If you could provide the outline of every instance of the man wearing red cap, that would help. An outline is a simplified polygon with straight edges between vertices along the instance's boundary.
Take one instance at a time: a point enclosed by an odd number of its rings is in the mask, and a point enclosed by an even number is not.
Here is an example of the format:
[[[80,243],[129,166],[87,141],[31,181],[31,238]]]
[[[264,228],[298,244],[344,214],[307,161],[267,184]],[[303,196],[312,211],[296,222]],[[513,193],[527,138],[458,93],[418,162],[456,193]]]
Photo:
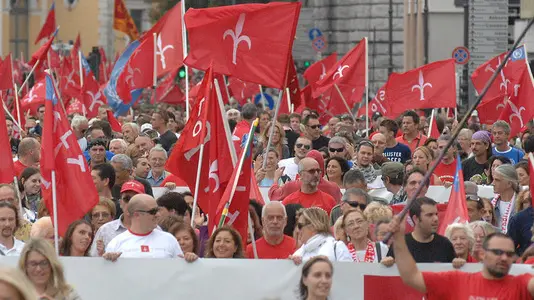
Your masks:
[[[104,253],[104,249],[113,238],[126,231],[131,225],[130,215],[128,212],[128,207],[130,199],[137,194],[145,194],[145,190],[143,185],[137,181],[132,180],[124,183],[122,186],[120,193],[120,207],[124,213],[116,220],[107,223],[101,226],[96,233],[91,247],[90,254],[92,257],[100,256]]]

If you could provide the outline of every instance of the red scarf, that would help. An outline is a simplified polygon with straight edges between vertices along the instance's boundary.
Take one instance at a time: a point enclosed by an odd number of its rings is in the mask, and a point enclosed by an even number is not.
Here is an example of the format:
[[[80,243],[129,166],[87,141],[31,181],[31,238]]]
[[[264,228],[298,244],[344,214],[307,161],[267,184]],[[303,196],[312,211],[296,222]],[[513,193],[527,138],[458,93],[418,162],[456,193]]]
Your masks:
[[[367,243],[367,248],[365,253],[364,262],[371,263],[375,262],[375,250],[374,243],[369,240],[368,238]],[[350,241],[347,246],[352,257],[354,261],[359,262],[361,262],[357,255],[357,253],[353,245]]]

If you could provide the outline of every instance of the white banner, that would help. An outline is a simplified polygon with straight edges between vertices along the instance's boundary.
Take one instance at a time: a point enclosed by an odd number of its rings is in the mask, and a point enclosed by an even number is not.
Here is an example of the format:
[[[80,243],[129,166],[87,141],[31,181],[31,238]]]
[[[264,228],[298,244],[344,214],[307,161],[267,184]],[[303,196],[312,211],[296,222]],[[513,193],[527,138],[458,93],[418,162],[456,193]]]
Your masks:
[[[101,258],[68,258],[61,257],[64,266],[68,282],[75,288],[84,300],[154,299],[161,300],[169,299],[222,300],[298,300],[298,285],[301,269],[288,260],[202,259],[190,264],[181,259],[119,259],[117,263],[108,262]],[[376,276],[399,276],[396,267],[387,268],[378,264],[356,263],[335,263],[334,268],[334,277],[330,300],[377,300],[377,296],[365,297],[364,278]],[[428,271],[447,271],[452,270],[451,264],[420,264],[420,269]],[[531,265],[513,265],[511,274],[532,272]],[[17,257],[0,257],[0,265],[16,266]],[[480,271],[482,264],[468,264],[461,270],[471,272]],[[389,289],[390,294],[393,287],[383,283],[391,278],[384,277],[379,288]],[[398,295],[403,294],[404,285],[397,285]],[[399,283],[398,277],[393,277]]]

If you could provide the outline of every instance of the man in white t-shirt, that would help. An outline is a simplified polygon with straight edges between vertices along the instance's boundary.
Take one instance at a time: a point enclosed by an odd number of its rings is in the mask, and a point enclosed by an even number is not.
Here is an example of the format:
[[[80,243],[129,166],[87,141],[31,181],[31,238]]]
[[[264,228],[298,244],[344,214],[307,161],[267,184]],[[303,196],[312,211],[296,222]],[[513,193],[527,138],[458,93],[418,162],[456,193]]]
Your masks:
[[[183,257],[183,253],[175,237],[169,233],[156,229],[157,225],[157,220],[156,215],[159,209],[156,200],[148,194],[139,194],[132,197],[128,205],[128,210],[131,220],[131,227],[126,231],[113,238],[107,246],[103,257],[107,260],[115,261],[120,256],[130,258],[174,258],[179,256]]]
[[[312,148],[312,141],[306,137],[299,137],[295,143],[294,150],[295,156],[285,159],[279,161],[278,164],[279,168],[284,168],[283,176],[284,175],[290,176],[291,180],[295,180],[298,173],[298,164],[301,159],[305,158],[308,153]]]

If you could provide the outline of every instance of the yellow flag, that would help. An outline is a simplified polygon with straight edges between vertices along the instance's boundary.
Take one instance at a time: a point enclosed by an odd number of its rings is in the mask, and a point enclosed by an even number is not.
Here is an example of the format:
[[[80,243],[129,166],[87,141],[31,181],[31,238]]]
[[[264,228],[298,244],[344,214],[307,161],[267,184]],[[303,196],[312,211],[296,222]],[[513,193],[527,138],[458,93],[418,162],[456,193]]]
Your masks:
[[[129,36],[131,40],[137,40],[139,37],[139,33],[133,20],[123,0],[115,0],[114,15],[114,21],[113,28],[119,31],[123,32]]]

